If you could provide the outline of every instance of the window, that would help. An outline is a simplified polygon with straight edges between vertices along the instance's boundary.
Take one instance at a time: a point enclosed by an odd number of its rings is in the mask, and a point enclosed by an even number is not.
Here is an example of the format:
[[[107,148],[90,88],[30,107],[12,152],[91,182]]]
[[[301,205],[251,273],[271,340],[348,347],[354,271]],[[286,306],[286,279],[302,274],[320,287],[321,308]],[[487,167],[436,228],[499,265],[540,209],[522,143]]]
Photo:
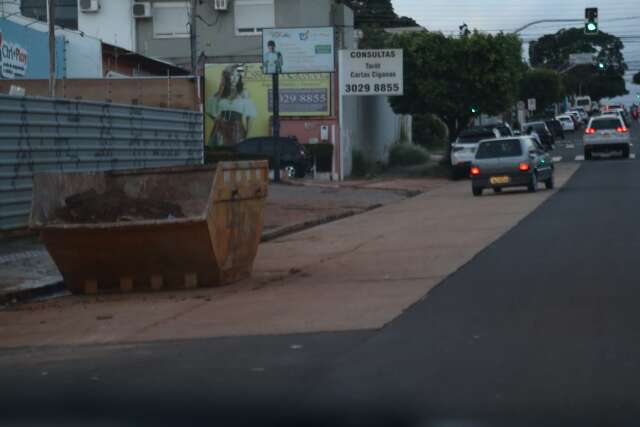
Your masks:
[[[251,36],[256,35],[260,35],[263,28],[271,28],[275,26],[275,21],[274,0],[236,0],[234,8],[235,23],[236,35],[246,35]]]
[[[78,0],[57,0],[55,3],[55,24],[65,28],[74,29],[78,28]],[[23,0],[20,4],[21,12],[22,15],[45,22],[47,21],[47,11],[46,0]]]
[[[505,157],[515,157],[523,155],[520,140],[516,139],[512,140],[503,140],[482,142],[479,146],[476,156],[476,159],[500,158]]]
[[[190,36],[189,31],[189,19],[190,11],[188,2],[168,2],[164,3],[153,3],[153,24],[154,38],[187,38]]]

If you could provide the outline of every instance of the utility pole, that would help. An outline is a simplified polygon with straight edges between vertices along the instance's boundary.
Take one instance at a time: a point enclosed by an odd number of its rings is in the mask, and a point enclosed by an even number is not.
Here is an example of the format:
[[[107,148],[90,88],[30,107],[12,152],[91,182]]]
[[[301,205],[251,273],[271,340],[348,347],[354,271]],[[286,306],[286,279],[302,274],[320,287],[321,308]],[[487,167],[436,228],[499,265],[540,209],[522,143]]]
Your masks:
[[[50,97],[55,97],[56,71],[56,57],[55,34],[55,19],[54,0],[47,0],[47,15],[49,38],[49,90],[48,92]]]
[[[197,36],[196,32],[197,16],[197,0],[191,0],[190,9],[190,39],[191,61],[192,75],[197,75],[197,67],[198,63],[197,52]]]
[[[279,101],[279,70],[278,70],[272,75],[273,97],[273,124],[272,133],[275,139],[274,173],[274,182],[276,183],[280,182],[280,117],[279,108],[280,108]]]

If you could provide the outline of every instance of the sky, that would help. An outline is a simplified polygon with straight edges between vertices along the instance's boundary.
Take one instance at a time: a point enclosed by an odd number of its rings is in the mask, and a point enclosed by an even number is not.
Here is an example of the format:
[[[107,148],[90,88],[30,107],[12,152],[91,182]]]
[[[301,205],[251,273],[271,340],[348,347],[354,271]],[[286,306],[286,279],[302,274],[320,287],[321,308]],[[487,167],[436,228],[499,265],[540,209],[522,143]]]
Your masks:
[[[640,0],[456,0],[391,0],[398,15],[411,17],[421,25],[432,31],[441,31],[446,34],[454,34],[458,32],[458,27],[464,22],[472,29],[492,32],[502,30],[506,32],[514,30],[530,22],[543,19],[584,19],[584,7],[599,7],[599,26],[601,30],[622,38],[625,45],[624,55],[630,70],[627,77],[640,70]],[[582,22],[568,22],[566,23],[544,23],[533,26],[520,33],[524,43],[534,40],[545,34],[554,33],[564,27],[583,26]],[[629,103],[635,99],[636,92],[640,93],[640,86],[631,85],[630,79],[626,87],[631,93],[621,101]]]

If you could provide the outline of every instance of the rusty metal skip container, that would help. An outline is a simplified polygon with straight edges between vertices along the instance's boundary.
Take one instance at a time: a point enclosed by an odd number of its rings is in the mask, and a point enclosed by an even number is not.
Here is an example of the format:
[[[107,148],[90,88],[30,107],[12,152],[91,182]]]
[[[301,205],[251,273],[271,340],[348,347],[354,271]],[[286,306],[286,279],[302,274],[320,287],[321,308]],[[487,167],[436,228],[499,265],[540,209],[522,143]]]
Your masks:
[[[62,274],[66,287],[73,292],[90,293],[113,291],[180,289],[224,285],[250,276],[263,227],[263,212],[268,182],[267,161],[248,161],[244,162],[223,162],[210,166],[181,167],[119,171],[70,173],[39,173],[34,176],[34,194],[30,219],[30,228],[40,231],[43,242]],[[148,219],[117,222],[70,222],[60,218],[58,213],[69,196],[92,190],[99,194],[115,188],[130,197],[169,201],[180,206],[185,217],[177,218]]]

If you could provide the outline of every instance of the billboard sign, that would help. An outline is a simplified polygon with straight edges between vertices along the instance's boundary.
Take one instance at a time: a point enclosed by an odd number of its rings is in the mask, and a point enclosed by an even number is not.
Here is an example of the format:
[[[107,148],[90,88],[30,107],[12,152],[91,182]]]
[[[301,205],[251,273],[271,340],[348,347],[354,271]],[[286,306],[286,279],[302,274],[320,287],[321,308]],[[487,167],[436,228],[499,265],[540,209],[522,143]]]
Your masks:
[[[569,54],[569,63],[570,65],[574,65],[593,64],[594,60],[594,54],[592,53],[577,53],[573,54]]]
[[[404,94],[403,87],[403,49],[368,49],[366,50],[340,50],[339,55],[340,83],[340,95],[345,96],[379,95],[394,96],[400,96]]]
[[[0,78],[14,78],[25,77],[27,70],[29,56],[27,50],[20,45],[19,44],[10,42],[3,34],[0,29]]]
[[[270,135],[270,120],[272,113],[272,78],[262,72],[262,64],[256,63],[242,64],[229,63],[225,64],[205,64],[205,144],[210,145],[233,145],[247,138],[261,136]],[[326,73],[294,74],[280,76],[280,88],[279,95],[281,115],[291,117],[308,117],[329,116],[331,111],[331,75]]]
[[[262,69],[265,74],[320,73],[334,72],[334,31],[333,27],[315,27],[311,28],[282,28],[262,29],[263,60]]]

